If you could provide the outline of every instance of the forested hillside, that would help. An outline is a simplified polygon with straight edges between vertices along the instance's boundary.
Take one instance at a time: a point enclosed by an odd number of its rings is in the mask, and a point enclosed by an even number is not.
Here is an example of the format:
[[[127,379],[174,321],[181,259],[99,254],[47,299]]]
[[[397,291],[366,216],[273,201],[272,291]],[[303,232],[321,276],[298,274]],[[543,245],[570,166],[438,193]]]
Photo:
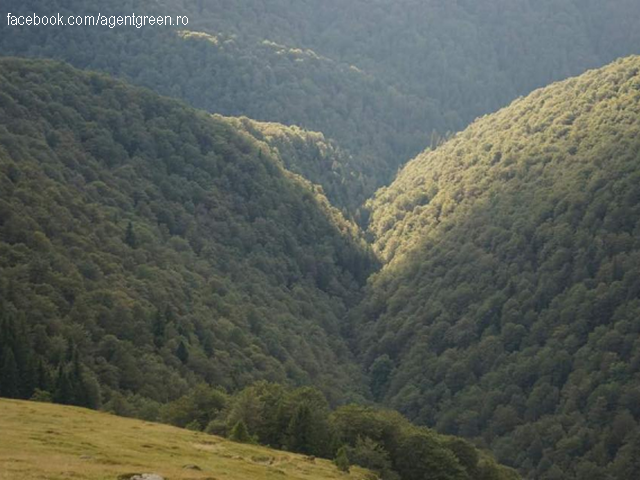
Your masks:
[[[345,468],[349,459],[388,480],[510,480],[518,475],[495,464],[485,449],[532,480],[629,480],[639,475],[640,440],[640,56],[640,16],[638,0],[112,0],[4,0],[4,10],[14,15],[188,15],[187,26],[1,26],[0,56],[0,396],[86,406],[328,458]],[[412,426],[403,416],[371,407],[393,408],[424,428]]]
[[[341,191],[333,195],[335,184],[322,184],[332,201],[351,213],[378,187],[389,182],[399,166],[448,132],[462,129],[478,115],[489,113],[535,88],[610,62],[619,56],[640,53],[640,4],[634,1],[556,0],[549,2],[487,0],[455,2],[436,0],[322,0],[188,0],[183,2],[115,0],[107,6],[94,0],[49,1],[39,0],[7,0],[6,11],[75,14],[187,14],[191,20],[184,31],[161,27],[120,28],[88,27],[14,28],[0,38],[0,49],[4,55],[49,57],[66,61],[78,67],[105,71],[215,113],[294,125],[320,132],[348,153],[355,174],[346,177]]]
[[[220,117],[230,123],[233,127],[245,132],[268,145],[275,156],[280,159],[287,169],[302,176],[316,185],[321,186],[327,197],[337,205],[353,205],[352,215],[364,223],[360,209],[356,207],[374,185],[357,180],[363,171],[368,178],[372,179],[374,167],[358,163],[359,159],[351,155],[321,133],[304,130],[296,126],[288,126],[271,122],[260,122],[244,117]]]
[[[334,401],[349,390],[357,396],[361,378],[341,335],[341,321],[375,264],[356,227],[345,220],[309,182],[288,171],[267,145],[230,126],[228,122],[195,111],[144,90],[129,87],[98,74],[82,73],[62,64],[19,60],[0,61],[0,292],[3,370],[2,395],[29,398],[36,387],[64,397],[75,381],[88,397],[70,402],[96,406],[116,391],[164,402],[180,395],[198,380],[235,390],[259,379],[317,385]]]
[[[64,60],[79,68],[103,71],[166,95],[183,99],[195,107],[223,115],[236,116],[244,115],[257,120],[295,125],[322,133],[340,145],[351,157],[349,168],[356,167],[355,174],[345,177],[346,187],[331,199],[340,207],[353,211],[395,172],[399,163],[417,154],[429,141],[430,133],[424,125],[444,126],[439,110],[431,101],[406,94],[381,82],[371,75],[350,65],[337,62],[307,49],[281,45],[270,41],[268,36],[259,39],[233,36],[224,30],[194,31],[190,24],[183,30],[169,27],[123,28],[86,27],[16,28],[0,38],[1,55],[32,56]],[[8,0],[7,11],[19,13],[60,11],[64,15],[83,13],[124,15],[133,12],[155,14],[188,13],[193,23],[199,15],[172,4],[164,8],[152,1],[134,2],[119,0],[109,3],[109,13],[102,2],[75,0],[56,3],[42,0]],[[349,195],[358,191],[353,204],[343,205],[338,202]],[[324,186],[331,192],[331,184]]]
[[[264,38],[301,48],[309,48],[338,61],[355,65],[403,92],[434,100],[444,117],[445,124],[429,126],[442,133],[448,128],[462,128],[478,115],[491,112],[533,89],[584,71],[588,68],[606,64],[618,57],[640,52],[640,4],[632,0],[599,1],[595,0],[557,0],[549,1],[513,0],[471,0],[455,1],[433,0],[322,0],[204,0],[195,2],[194,26],[199,29],[213,29],[252,38]]]
[[[266,445],[308,455],[305,461],[316,464],[315,456],[334,460],[337,475],[348,473],[353,463],[370,469],[385,480],[422,480],[426,474],[437,480],[518,480],[518,474],[463,440],[412,425],[398,413],[361,406],[334,406],[369,396],[365,380],[342,336],[347,312],[360,298],[360,290],[376,264],[358,229],[331,207],[319,188],[286,169],[281,154],[305,151],[290,144],[300,141],[321,142],[318,137],[294,129],[204,114],[142,89],[130,87],[97,73],[84,73],[57,62],[7,59],[0,63],[0,396],[90,407],[224,436],[238,443]],[[10,459],[16,443],[10,442],[0,460],[13,473],[56,450],[56,441],[22,443],[25,458],[19,468]],[[32,406],[16,428],[42,428],[42,418],[34,422],[35,411],[53,408]],[[71,428],[59,409],[54,429]],[[97,455],[108,455],[106,447],[84,442]],[[91,464],[92,475],[104,474],[107,467]],[[75,425],[69,438],[88,434]],[[162,448],[153,444],[146,452],[156,455]],[[185,457],[198,446],[182,447]],[[101,435],[109,435],[109,428],[101,426]],[[272,465],[268,458],[254,463]],[[312,152],[322,143],[309,143]],[[199,437],[210,444],[218,439]],[[113,460],[108,465],[128,464]]]
[[[497,113],[480,120],[436,150],[427,152],[408,164],[390,188],[382,189],[370,204],[375,248],[387,264],[370,282],[367,297],[356,316],[362,359],[371,371],[372,389],[377,398],[421,423],[436,426],[439,431],[469,437],[491,448],[500,461],[520,468],[533,479],[629,479],[637,476],[640,439],[640,57],[631,57],[607,67],[543,89]]]
[[[222,476],[231,480],[265,480],[276,478],[283,480],[323,480],[334,479],[365,480],[394,479],[421,480],[428,477],[437,480],[519,480],[515,472],[499,466],[485,454],[477,451],[464,441],[435,434],[427,429],[414,427],[393,412],[376,412],[370,409],[348,407],[332,413],[332,422],[345,436],[345,441],[353,440],[359,446],[348,449],[353,459],[378,460],[378,464],[390,467],[397,457],[403,476],[399,477],[395,470],[378,471],[375,467],[367,470],[351,465],[310,456],[305,452],[297,454],[261,447],[250,442],[223,438],[169,426],[118,417],[74,407],[0,399],[0,453],[0,470],[6,479],[30,480],[72,477],[79,480],[102,480],[106,478],[124,480],[140,479],[133,472],[155,472],[168,479],[210,480]],[[362,428],[368,428],[368,434],[382,436],[385,443],[348,437]],[[423,462],[405,462],[407,455],[422,455]],[[271,402],[276,399],[271,388],[261,400]],[[396,446],[390,457],[384,447]],[[304,392],[294,392],[298,399],[304,398]]]

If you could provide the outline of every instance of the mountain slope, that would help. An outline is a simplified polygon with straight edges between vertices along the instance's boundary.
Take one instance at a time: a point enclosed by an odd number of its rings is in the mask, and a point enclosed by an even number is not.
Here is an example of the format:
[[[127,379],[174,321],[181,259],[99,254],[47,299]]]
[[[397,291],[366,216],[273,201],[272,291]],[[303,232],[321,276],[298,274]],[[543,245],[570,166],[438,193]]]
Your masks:
[[[57,28],[12,29],[10,35],[0,37],[0,49],[3,55],[51,58],[68,62],[78,68],[102,71],[169,96],[180,98],[197,108],[228,116],[246,116],[261,121],[278,122],[320,132],[337,143],[352,156],[351,165],[357,167],[358,175],[347,177],[346,192],[363,191],[353,204],[338,206],[354,210],[396,171],[398,163],[416,155],[428,141],[431,125],[445,126],[438,108],[432,101],[403,93],[400,87],[391,88],[372,75],[355,67],[318,54],[311,49],[275,43],[266,36],[258,39],[231,35],[223,28],[201,32],[194,27],[198,13],[174,2],[163,5],[147,0],[135,3],[125,0],[110,2],[108,12],[102,2],[78,0],[55,3],[39,0],[9,0],[6,9],[16,15],[36,11],[43,15],[53,9],[64,16],[81,14],[130,15],[132,11],[148,14],[189,15],[190,25],[179,27],[120,27],[112,29],[100,26],[68,26]]]
[[[58,63],[12,59],[0,61],[0,322],[0,353],[12,370],[9,350],[21,366],[20,395],[28,398],[38,382],[47,384],[60,364],[72,374],[77,358],[86,367],[94,398],[99,384],[107,401],[113,391],[135,394],[162,402],[181,395],[189,385],[202,380],[234,390],[260,379],[320,386],[334,402],[348,390],[357,391],[361,375],[340,335],[346,308],[358,299],[359,291],[374,263],[356,227],[345,220],[309,182],[288,171],[264,144],[218,119],[137,88],[133,88],[94,73],[84,73]]]
[[[640,54],[640,35],[636,26],[640,18],[640,7],[636,1],[557,0],[545,2],[491,0],[447,2],[439,0],[384,0],[324,1],[278,0],[114,1],[107,7],[94,0],[51,1],[37,0],[7,0],[5,10],[16,13],[60,12],[64,15],[110,15],[147,14],[188,15],[189,23],[182,31],[165,27],[116,27],[12,28],[9,35],[0,36],[0,48],[4,55],[35,56],[64,60],[80,68],[100,70],[186,101],[193,106],[216,113],[288,124],[323,133],[351,155],[358,174],[347,178],[343,192],[363,191],[355,204],[338,205],[353,212],[379,186],[389,182],[400,166],[439,136],[466,127],[476,116],[492,112],[531,90],[612,61],[620,55]],[[331,197],[331,188],[323,184],[333,202],[345,196]]]
[[[605,64],[620,56],[640,53],[640,35],[636,26],[640,17],[640,6],[632,0],[601,2],[593,0],[555,0],[551,2],[511,1],[494,0],[445,2],[440,0],[356,0],[346,3],[339,0],[313,1],[284,0],[267,2],[263,0],[211,0],[199,4],[199,15],[194,15],[193,26],[198,29],[219,29],[245,37],[268,38],[273,41],[311,49],[336,60],[356,65],[387,84],[422,98],[430,98],[438,104],[446,118],[461,128],[479,115],[493,111],[520,95],[557,80],[581,73],[586,69]]]
[[[3,434],[0,440],[0,471],[3,479],[10,480],[73,478],[84,480],[102,480],[106,478],[128,478],[134,473],[155,473],[170,479],[197,479],[226,478],[232,480],[292,479],[303,480],[340,478],[349,479],[366,479],[367,471],[354,467],[348,475],[340,471],[330,461],[318,459],[311,461],[305,456],[249,445],[231,442],[222,438],[163,425],[123,418],[73,407],[17,401],[0,400],[0,428]]]
[[[640,173],[640,57],[633,57],[538,91],[495,114],[482,119],[434,151],[426,152],[408,164],[390,187],[381,190],[370,204],[373,213],[370,231],[386,267],[370,281],[367,297],[356,316],[361,352],[372,373],[378,397],[418,421],[446,432],[470,437],[491,447],[500,461],[518,467],[536,479],[632,478],[637,465],[634,455],[640,444]]]
[[[365,197],[366,193],[375,189],[373,166],[365,168],[359,164],[359,159],[350,154],[319,132],[304,130],[296,126],[288,126],[272,122],[260,122],[244,117],[222,117],[236,129],[246,132],[267,145],[272,152],[285,166],[289,170],[302,176],[314,184],[321,186],[328,199],[335,205],[349,205],[356,206]],[[352,212],[359,217],[361,212],[357,208]]]

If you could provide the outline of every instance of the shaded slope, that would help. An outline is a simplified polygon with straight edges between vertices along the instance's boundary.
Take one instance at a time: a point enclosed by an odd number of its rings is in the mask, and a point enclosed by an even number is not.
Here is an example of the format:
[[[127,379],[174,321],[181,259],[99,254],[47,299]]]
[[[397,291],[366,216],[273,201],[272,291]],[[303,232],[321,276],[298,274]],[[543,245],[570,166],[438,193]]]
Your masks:
[[[182,99],[197,108],[228,116],[247,116],[256,120],[278,122],[320,132],[336,142],[354,158],[350,163],[357,168],[358,175],[347,178],[348,191],[363,191],[353,205],[338,205],[354,210],[396,171],[398,164],[419,152],[428,141],[428,128],[444,125],[438,108],[432,101],[403,93],[399,87],[391,88],[368,73],[296,45],[282,45],[272,42],[268,36],[257,38],[231,35],[224,26],[206,33],[196,31],[197,10],[185,8],[181,2],[162,5],[149,1],[133,3],[125,0],[110,2],[108,12],[101,2],[78,0],[55,3],[39,0],[10,0],[5,8],[13,14],[58,11],[64,16],[82,14],[128,15],[133,11],[146,14],[189,14],[190,24],[179,29],[170,27],[121,27],[110,29],[103,26],[35,28],[14,28],[0,39],[0,48],[3,55],[51,58],[68,62],[79,68],[103,71],[170,96]]]
[[[448,128],[462,129],[477,116],[494,111],[521,95],[548,84],[608,63],[621,56],[640,53],[640,34],[636,26],[640,20],[640,5],[633,0],[600,1],[596,0],[559,0],[540,2],[525,0],[444,1],[440,0],[325,0],[321,2],[306,0],[210,0],[197,3],[200,12],[193,17],[193,28],[222,30],[242,37],[259,38],[310,49],[338,61],[355,65],[396,89],[436,103],[439,107],[444,123],[426,125],[426,132],[436,129],[442,133]]]
[[[41,61],[2,60],[0,70],[0,317],[18,330],[26,323],[30,345],[51,375],[58,364],[72,360],[75,349],[108,400],[112,391],[136,393],[162,402],[175,397],[199,379],[234,389],[259,379],[317,385],[334,401],[347,390],[358,390],[359,372],[340,336],[341,321],[373,264],[359,233],[310,183],[291,173],[261,143],[220,120],[144,90],[133,88],[94,73],[83,73],[61,64]]]
[[[447,432],[471,437],[491,447],[500,460],[528,472],[529,478],[556,479],[631,478],[640,437],[640,356],[640,58],[633,57],[534,93],[495,114],[482,119],[433,152],[427,152],[408,164],[390,188],[382,189],[371,203],[375,247],[388,264],[373,278],[358,318],[362,356],[370,366],[381,399],[417,420]]]
[[[375,188],[375,183],[365,184],[365,179],[373,180],[372,165],[368,169],[368,175],[363,176],[361,167],[356,158],[319,132],[304,130],[296,126],[288,126],[271,122],[260,122],[246,118],[222,117],[237,129],[244,131],[267,145],[275,156],[280,159],[287,169],[304,177],[314,184],[321,186],[328,199],[335,205],[358,205],[367,192]],[[361,221],[360,209],[356,209],[352,213]]]
[[[620,56],[640,53],[640,36],[636,27],[640,16],[640,6],[634,1],[557,0],[550,2],[488,0],[455,2],[402,0],[309,1],[293,0],[228,0],[136,2],[117,0],[106,7],[99,2],[82,0],[55,2],[40,0],[9,0],[5,9],[15,13],[41,13],[127,15],[134,11],[140,14],[188,15],[189,23],[183,33],[166,27],[117,27],[11,28],[0,40],[0,46],[4,55],[48,57],[67,61],[78,67],[105,71],[215,113],[284,123],[323,133],[351,155],[358,174],[347,178],[344,191],[365,193],[353,204],[339,206],[354,211],[379,186],[388,183],[399,167],[439,136],[463,128],[479,115],[491,112],[533,89],[604,64]]]

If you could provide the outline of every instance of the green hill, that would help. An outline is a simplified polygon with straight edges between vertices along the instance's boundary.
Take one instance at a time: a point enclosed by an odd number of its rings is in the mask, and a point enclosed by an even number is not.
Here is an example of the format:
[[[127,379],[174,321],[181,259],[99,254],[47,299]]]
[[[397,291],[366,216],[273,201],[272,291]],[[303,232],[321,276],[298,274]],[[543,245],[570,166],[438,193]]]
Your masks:
[[[372,372],[372,386],[377,397],[420,423],[436,426],[439,431],[472,438],[492,449],[500,461],[526,471],[531,479],[629,479],[638,473],[637,453],[640,447],[640,99],[640,57],[630,57],[604,68],[538,91],[491,116],[483,118],[434,151],[427,151],[408,164],[390,187],[381,190],[369,204],[373,212],[370,230],[377,251],[386,263],[381,273],[373,275],[365,301],[356,315],[362,359]]]
[[[352,406],[339,409],[331,415],[331,424],[345,443],[342,449],[345,463],[338,462],[338,456],[333,462],[310,455],[300,455],[253,445],[250,439],[230,441],[217,436],[159,424],[124,418],[79,408],[42,403],[0,399],[0,470],[5,480],[45,479],[50,480],[71,478],[128,480],[136,474],[154,473],[168,479],[287,479],[318,479],[347,478],[367,480],[418,480],[426,478],[437,480],[519,480],[518,476],[513,470],[498,466],[491,457],[459,439],[438,435],[426,429],[413,426],[396,413]],[[274,427],[267,415],[261,419],[265,426]],[[370,471],[349,463],[353,462],[372,466]],[[278,386],[261,385],[272,393]],[[272,401],[262,396],[261,401]]]
[[[448,128],[461,129],[479,115],[492,112],[534,89],[608,63],[621,56],[640,53],[640,34],[636,26],[640,18],[640,6],[633,0],[606,2],[595,0],[555,0],[546,2],[489,0],[448,2],[440,0],[353,0],[346,3],[340,0],[325,0],[321,2],[290,0],[208,0],[198,3],[198,14],[194,14],[192,27],[201,30],[223,31],[247,38],[269,39],[276,42],[310,49],[343,63],[355,65],[390,86],[421,99],[429,99],[440,109],[442,123],[425,125],[442,133]]]
[[[350,473],[341,472],[329,461],[255,446],[236,443],[214,436],[163,425],[123,418],[73,407],[17,401],[0,400],[0,477],[6,480],[65,479],[72,478],[83,480],[127,479],[134,473],[156,473],[168,479],[194,480],[199,479],[259,480],[280,479],[310,480],[343,479],[366,480],[368,474],[364,469],[353,468]]]
[[[178,397],[191,385],[202,380],[233,390],[259,380],[320,386],[334,402],[349,390],[359,395],[361,376],[341,335],[342,320],[349,305],[354,304],[374,262],[356,227],[341,216],[311,183],[288,171],[265,144],[230,126],[229,122],[194,110],[142,89],[129,87],[98,74],[83,73],[62,64],[14,59],[0,61],[0,317],[3,326],[0,347],[10,345],[20,367],[19,386],[2,386],[28,398],[39,383],[47,385],[59,365],[79,359],[88,369],[85,375],[96,404],[99,384],[107,401],[115,390],[162,402]]]
[[[445,133],[465,128],[476,116],[492,112],[531,90],[605,64],[620,56],[640,53],[640,36],[636,27],[640,18],[640,7],[637,1],[556,0],[549,2],[487,0],[448,2],[437,0],[355,0],[351,1],[249,0],[145,1],[115,0],[107,6],[95,0],[5,0],[5,9],[15,14],[32,12],[92,15],[164,14],[189,16],[189,24],[183,30],[161,27],[116,27],[12,28],[0,38],[1,54],[59,59],[78,67],[103,71],[167,95],[181,98],[196,107],[227,116],[247,116],[260,121],[284,123],[323,133],[352,157],[346,170],[354,169],[356,174],[344,178],[344,187],[334,197],[332,183],[322,184],[333,203],[352,212],[378,187],[388,183],[399,167]],[[348,196],[353,203],[339,204]]]
[[[37,0],[9,0],[6,9],[17,15],[21,13],[59,11],[65,17],[80,12],[88,14],[123,15],[135,12],[149,14],[189,14],[191,23],[182,29],[167,27],[121,27],[113,29],[99,26],[54,28],[12,29],[11,34],[0,37],[0,51],[5,55],[47,58],[68,62],[78,68],[102,71],[169,96],[179,98],[197,108],[228,116],[246,116],[260,121],[281,123],[321,132],[349,153],[349,163],[357,168],[357,174],[344,178],[348,186],[332,199],[338,206],[354,210],[396,171],[398,163],[416,155],[430,139],[426,126],[444,125],[439,109],[432,101],[403,93],[400,87],[391,88],[372,75],[346,63],[337,62],[310,49],[275,43],[266,35],[259,39],[233,35],[226,28],[197,31],[198,12],[173,2],[167,6],[150,1],[136,2],[121,0],[110,2],[107,13],[104,4],[96,1],[76,0],[54,3]],[[354,204],[343,205],[337,202],[358,191]],[[331,185],[323,185],[328,192],[332,192]]]
[[[279,125],[208,115],[148,91],[54,62],[5,58],[0,65],[0,396],[91,407],[222,435],[248,444],[257,443],[334,460],[345,472],[351,463],[371,468],[385,480],[421,480],[427,472],[435,480],[516,480],[519,476],[463,440],[415,426],[396,412],[355,405],[335,407],[356,400],[365,403],[369,388],[345,340],[347,311],[361,300],[361,290],[376,264],[358,229],[330,205],[320,189],[284,167],[287,162],[294,167],[308,149],[320,166],[339,153],[319,135]],[[179,478],[266,478],[277,477],[332,478],[339,474],[331,464],[251,447],[235,446],[216,438],[59,407],[1,401],[0,406],[0,469],[11,478],[110,478],[123,472],[157,471],[174,479],[184,464],[197,464],[202,470],[189,470]],[[363,478],[364,472],[354,468],[355,478]]]
[[[375,188],[375,183],[366,184],[365,179],[373,180],[375,167],[371,165],[366,166],[359,164],[359,159],[341,148],[322,133],[305,130],[295,126],[288,126],[272,122],[260,122],[246,118],[222,117],[234,127],[249,134],[269,146],[273,155],[280,159],[287,169],[302,176],[322,188],[328,199],[335,205],[358,205],[368,192]],[[356,208],[352,212],[358,220],[362,220],[360,210]]]

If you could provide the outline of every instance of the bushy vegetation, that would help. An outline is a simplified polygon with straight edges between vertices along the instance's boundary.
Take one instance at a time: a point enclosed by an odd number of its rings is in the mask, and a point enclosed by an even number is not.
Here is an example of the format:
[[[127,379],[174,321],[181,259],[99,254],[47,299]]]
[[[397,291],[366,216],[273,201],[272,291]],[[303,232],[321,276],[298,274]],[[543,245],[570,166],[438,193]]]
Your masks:
[[[375,264],[356,228],[331,207],[318,188],[287,170],[267,145],[234,128],[226,121],[200,113],[141,89],[132,88],[97,74],[86,74],[56,63],[4,59],[0,64],[0,348],[3,395],[27,399],[39,389],[66,403],[97,406],[101,399],[117,412],[121,393],[166,403],[202,380],[234,391],[259,379],[320,386],[334,402],[349,391],[361,396],[361,375],[341,335],[343,317]]]
[[[185,426],[197,420],[206,432],[222,435],[241,443],[256,443],[307,455],[311,459],[318,457],[332,459],[339,470],[347,473],[353,464],[369,469],[384,480],[422,480],[426,478],[437,480],[516,480],[520,477],[510,469],[497,465],[493,459],[463,439],[439,435],[427,428],[414,426],[396,412],[355,405],[343,406],[332,411],[324,395],[316,389],[308,387],[292,389],[276,384],[260,382],[228,397],[218,390],[202,385],[178,400],[164,406],[161,414],[164,421],[179,426]],[[203,421],[203,416],[207,416],[208,424]]]
[[[370,366],[372,389],[381,400],[421,423],[434,426],[442,432],[468,437],[490,448],[501,462],[520,468],[535,479],[627,479],[636,466],[640,427],[640,58],[634,57],[539,91],[493,115],[482,119],[434,151],[428,151],[409,164],[389,188],[381,190],[370,205],[373,211],[370,232],[375,238],[375,247],[386,263],[382,272],[373,276],[368,295],[356,317],[363,361]]]

